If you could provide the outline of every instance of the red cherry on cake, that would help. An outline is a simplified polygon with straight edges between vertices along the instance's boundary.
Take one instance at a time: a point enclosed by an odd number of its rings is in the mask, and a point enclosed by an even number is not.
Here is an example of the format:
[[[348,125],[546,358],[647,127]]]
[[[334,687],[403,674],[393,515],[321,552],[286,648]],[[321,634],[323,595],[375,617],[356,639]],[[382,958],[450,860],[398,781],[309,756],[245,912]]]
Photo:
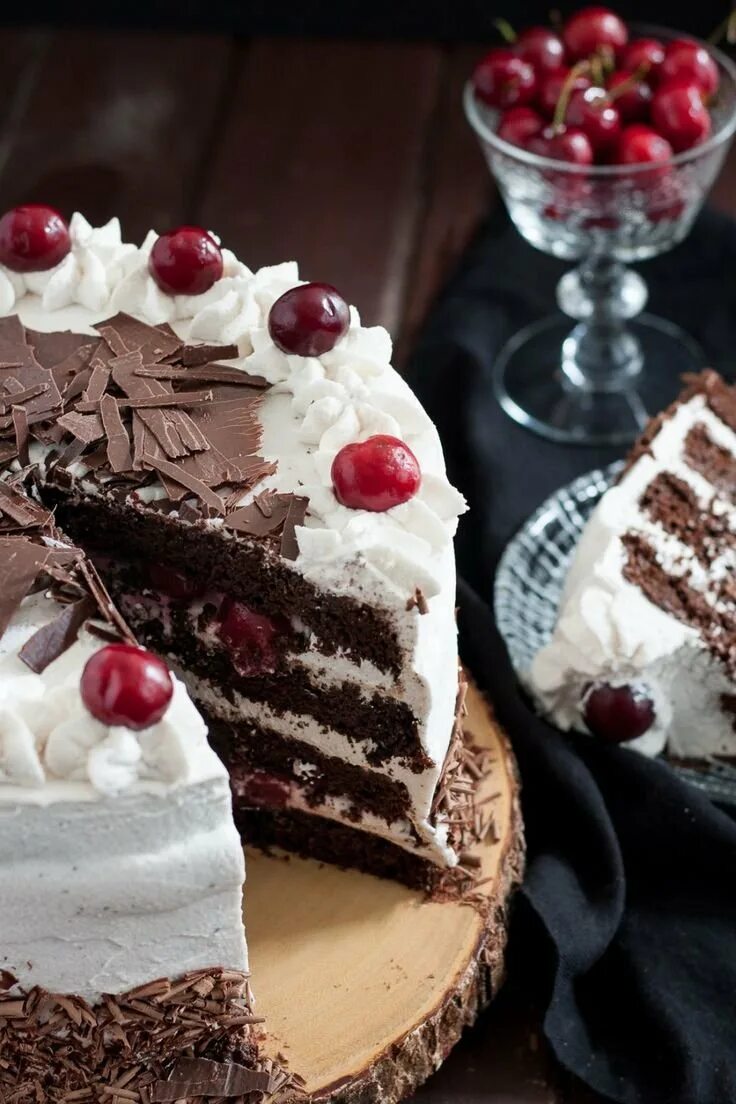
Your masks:
[[[644,80],[651,85],[656,85],[660,70],[665,57],[665,47],[659,40],[652,38],[641,38],[628,43],[620,53],[619,61],[622,69],[632,72],[645,68]]]
[[[711,117],[703,102],[702,90],[700,86],[686,80],[679,79],[667,81],[655,91],[652,101],[651,115],[653,125],[670,143],[676,153],[686,150],[704,141],[711,134]]]
[[[60,214],[51,207],[38,204],[26,204],[5,212],[0,219],[0,262],[13,271],[21,273],[47,271],[58,265],[70,251],[71,241],[67,224]]]
[[[514,50],[506,48],[493,48],[477,65],[471,78],[477,97],[489,106],[503,109],[530,103],[537,92],[537,77],[533,66]]]
[[[202,586],[181,570],[160,563],[150,563],[147,569],[150,583],[159,592],[175,600],[186,600],[194,598],[203,593]]]
[[[317,357],[331,350],[348,331],[350,320],[349,306],[339,292],[330,284],[313,282],[300,285],[289,290],[277,299],[270,310],[268,325],[270,335],[274,343],[285,353],[307,357]]]
[[[539,73],[556,69],[565,63],[565,50],[561,37],[548,28],[541,26],[532,26],[520,32],[514,44],[515,51]]]
[[[520,106],[507,110],[501,117],[498,127],[498,136],[503,140],[511,144],[521,147],[526,147],[529,141],[544,129],[544,120],[532,107]]]
[[[621,130],[621,118],[618,110],[609,99],[605,90],[597,87],[592,87],[583,91],[572,92],[565,116],[566,125],[574,129],[580,130],[586,135],[596,155],[603,156],[615,145]]]
[[[719,74],[718,67],[713,57],[706,47],[695,41],[683,38],[669,42],[660,70],[661,80],[680,79],[699,85],[707,99],[716,92],[719,82]]]
[[[242,674],[248,677],[275,672],[278,663],[278,642],[282,629],[274,620],[253,610],[241,601],[226,597],[222,602],[218,615],[219,624],[217,632],[221,640],[232,651],[234,667]]]
[[[601,53],[613,56],[627,44],[628,32],[625,24],[613,11],[601,6],[592,6],[580,10],[569,18],[564,26],[562,34],[563,42],[572,60],[581,60],[595,53]]]
[[[336,455],[332,465],[331,473],[334,492],[339,502],[346,507],[377,512],[382,512],[408,501],[418,492],[421,482],[421,471],[417,460],[413,453],[403,441],[388,435],[375,435],[364,441],[346,445]]]
[[[537,103],[542,113],[550,118],[554,116],[562,91],[568,84],[570,80],[570,69],[564,66],[543,74],[540,79],[537,97]],[[591,78],[582,72],[572,77],[571,91],[582,91],[592,86]]]
[[[607,83],[607,89],[611,97],[611,101],[619,112],[621,119],[626,122],[644,121],[648,118],[652,95],[652,89],[645,79],[637,79],[635,74],[622,68],[612,74]]]
[[[133,645],[120,643],[108,645],[97,652],[87,661],[81,677],[80,688],[83,703],[89,712],[104,725],[122,726],[138,731],[156,724],[164,715],[173,695],[173,683],[170,672],[163,661],[149,652]]]
[[[613,686],[604,683],[594,687],[587,695],[584,701],[583,718],[587,727],[594,736],[609,743],[624,743],[635,739],[649,730],[656,719],[656,715],[653,702],[641,688],[629,685]]]
[[[223,260],[220,247],[211,234],[199,227],[182,226],[159,236],[152,248],[149,259],[149,272],[161,290],[170,295],[198,295],[207,292],[223,274]]]

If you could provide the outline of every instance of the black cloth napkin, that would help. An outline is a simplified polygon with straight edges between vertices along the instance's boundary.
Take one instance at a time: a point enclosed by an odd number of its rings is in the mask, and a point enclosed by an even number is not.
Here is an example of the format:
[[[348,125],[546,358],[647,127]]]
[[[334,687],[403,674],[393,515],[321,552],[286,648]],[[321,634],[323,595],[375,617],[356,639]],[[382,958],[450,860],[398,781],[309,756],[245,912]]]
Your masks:
[[[617,458],[621,451],[549,444],[515,425],[498,407],[490,390],[489,373],[499,347],[519,326],[554,309],[554,286],[565,267],[525,244],[499,212],[476,240],[435,308],[410,362],[408,378],[437,424],[445,446],[450,476],[468,497],[472,512],[462,521],[458,539],[460,631],[463,658],[493,702],[499,718],[510,734],[522,773],[522,798],[528,845],[528,873],[515,909],[511,935],[511,972],[544,1010],[544,1032],[561,1064],[604,1096],[629,1104],[729,1104],[736,1101],[736,822],[665,764],[582,736],[565,737],[536,717],[520,691],[490,609],[494,568],[506,543],[526,517],[553,491],[576,475]],[[650,287],[650,309],[684,326],[701,343],[710,364],[728,373],[736,357],[736,226],[723,216],[705,211],[686,243],[640,268]]]

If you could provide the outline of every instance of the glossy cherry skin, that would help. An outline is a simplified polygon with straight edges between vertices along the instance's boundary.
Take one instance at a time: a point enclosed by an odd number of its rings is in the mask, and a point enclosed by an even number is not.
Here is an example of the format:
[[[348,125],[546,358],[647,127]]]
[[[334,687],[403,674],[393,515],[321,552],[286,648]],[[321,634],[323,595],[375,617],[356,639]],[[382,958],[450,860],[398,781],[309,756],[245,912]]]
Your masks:
[[[565,49],[561,38],[547,27],[539,26],[533,26],[519,33],[514,48],[519,55],[532,65],[537,73],[552,71],[565,64]]]
[[[0,262],[13,271],[21,273],[44,271],[54,268],[71,250],[71,241],[67,224],[59,213],[51,207],[37,204],[27,204],[12,209],[4,213],[0,219]]]
[[[503,140],[519,147],[526,147],[529,141],[543,130],[545,124],[542,116],[531,107],[522,106],[509,109],[503,114],[498,125],[498,136]]]
[[[471,78],[477,97],[489,106],[502,109],[528,104],[533,100],[537,90],[537,76],[531,64],[513,50],[505,48],[494,48],[477,65]]]
[[[104,646],[88,660],[83,671],[80,683],[82,701],[92,716],[105,725],[126,727],[138,731],[148,728],[160,721],[167,709],[173,694],[173,680],[165,663],[155,655],[133,645],[120,643]]]
[[[191,226],[182,226],[159,236],[152,248],[149,259],[149,272],[161,290],[170,295],[197,295],[205,293],[221,278],[223,271],[223,260],[221,251],[215,239],[204,229]]]
[[[586,167],[592,164],[594,159],[593,148],[587,135],[581,130],[569,127],[552,128],[548,127],[542,133],[531,140],[528,145],[529,150],[538,155],[571,164]]]
[[[419,490],[421,483],[421,471],[417,460],[410,448],[403,441],[388,435],[375,435],[364,441],[346,445],[335,456],[331,470],[331,474],[334,492],[339,502],[346,507],[374,512],[382,512],[409,501]]]
[[[189,600],[202,594],[205,588],[182,571],[164,564],[152,563],[148,565],[148,575],[151,585],[159,592],[175,600]]]
[[[652,101],[651,116],[653,125],[670,143],[677,154],[706,140],[711,132],[711,117],[702,100],[702,90],[699,85],[680,80],[672,80],[662,84],[655,92]]]
[[[628,40],[628,31],[623,21],[612,10],[599,6],[592,6],[579,10],[568,19],[563,29],[562,39],[570,57],[574,61],[584,59],[595,53],[604,53],[614,56],[625,46]]]
[[[273,305],[269,314],[269,333],[274,343],[285,353],[307,357],[318,357],[331,350],[348,331],[350,322],[350,314],[348,305],[340,293],[330,284],[312,282],[288,289]]]
[[[642,689],[627,685],[615,687],[605,683],[596,686],[588,692],[584,702],[583,717],[586,725],[592,734],[603,741],[611,743],[625,743],[637,738],[649,730],[656,719],[656,715],[653,702]]]
[[[540,78],[537,100],[537,104],[544,115],[551,119],[555,113],[560,96],[570,74],[570,69],[562,67],[543,74]],[[571,91],[581,91],[591,87],[591,80],[586,74],[578,74],[574,79]]]
[[[621,52],[619,59],[620,67],[625,70],[635,72],[641,68],[647,67],[643,78],[651,85],[656,85],[665,55],[665,47],[659,40],[652,38],[640,38],[628,43]]]
[[[652,128],[642,123],[635,123],[624,128],[617,143],[615,159],[617,163],[631,165],[645,163],[667,162],[673,157],[674,152],[669,142],[660,134]]]
[[[627,122],[643,121],[648,119],[652,97],[652,90],[649,84],[644,79],[634,81],[634,76],[631,72],[622,69],[613,73],[607,83],[607,89],[609,93],[613,93],[612,102],[619,112],[622,121]],[[617,95],[616,90],[626,84],[630,85]]]
[[[660,80],[682,79],[698,85],[707,99],[717,91],[719,81],[718,67],[713,57],[706,47],[692,40],[686,39],[677,39],[668,44],[660,72]]]
[[[584,91],[574,92],[570,99],[565,117],[566,125],[572,128],[582,130],[587,137],[596,156],[604,158],[617,141],[621,130],[621,117],[617,108],[611,103],[604,89],[593,87]]]
[[[240,601],[227,597],[223,601],[219,610],[217,634],[232,653],[234,667],[243,675],[254,676],[275,671],[278,664],[279,653],[278,644],[284,627],[273,619],[258,613]]]

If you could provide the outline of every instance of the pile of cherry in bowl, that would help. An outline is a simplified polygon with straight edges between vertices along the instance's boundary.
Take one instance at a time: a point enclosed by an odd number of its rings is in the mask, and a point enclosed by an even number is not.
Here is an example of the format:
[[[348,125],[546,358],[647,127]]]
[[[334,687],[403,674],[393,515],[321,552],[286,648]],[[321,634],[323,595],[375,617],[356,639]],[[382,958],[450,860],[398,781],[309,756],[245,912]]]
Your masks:
[[[572,15],[558,30],[537,26],[522,31],[505,46],[492,49],[478,64],[471,78],[477,99],[499,113],[495,127],[500,139],[538,155],[579,166],[660,163],[707,140],[713,129],[710,107],[718,91],[719,69],[707,46],[687,38],[670,39],[666,44],[654,38],[631,38],[627,25],[615,12],[603,7],[587,7]]]

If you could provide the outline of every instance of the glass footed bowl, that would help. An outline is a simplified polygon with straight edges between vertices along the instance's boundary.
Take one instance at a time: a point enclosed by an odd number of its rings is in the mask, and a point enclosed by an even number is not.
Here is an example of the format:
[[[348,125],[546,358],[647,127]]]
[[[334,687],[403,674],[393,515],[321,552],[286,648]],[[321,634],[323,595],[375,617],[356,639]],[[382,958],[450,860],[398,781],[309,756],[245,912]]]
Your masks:
[[[699,348],[674,325],[648,316],[632,325],[626,324],[640,313],[648,296],[643,278],[624,266],[669,251],[686,237],[720,169],[736,126],[736,65],[720,50],[707,46],[719,67],[720,86],[711,105],[712,134],[705,142],[679,154],[663,165],[596,165],[584,168],[539,156],[502,140],[495,131],[500,113],[478,102],[470,80],[464,90],[464,107],[517,231],[533,246],[556,257],[579,262],[578,267],[561,278],[557,291],[558,306],[579,324],[572,330],[560,316],[537,323],[513,338],[496,363],[495,388],[504,409],[518,421],[552,439],[582,443],[618,443],[633,440],[649,416],[675,396],[680,374],[704,366]],[[665,42],[682,36],[659,28],[634,26],[633,37],[656,37]],[[663,367],[670,379],[660,378]]]

